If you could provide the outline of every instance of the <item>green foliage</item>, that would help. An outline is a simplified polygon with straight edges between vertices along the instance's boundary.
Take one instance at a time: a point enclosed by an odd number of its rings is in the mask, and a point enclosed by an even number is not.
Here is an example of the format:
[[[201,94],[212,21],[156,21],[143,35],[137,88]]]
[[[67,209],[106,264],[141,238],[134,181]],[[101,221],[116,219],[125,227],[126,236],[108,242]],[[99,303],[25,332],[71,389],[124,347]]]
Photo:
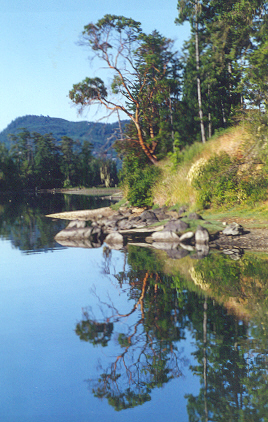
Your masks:
[[[87,341],[91,343],[95,346],[100,344],[102,347],[106,347],[111,338],[113,331],[113,323],[108,323],[95,321],[90,319],[88,313],[84,310],[84,319],[79,323],[77,323],[75,331],[80,338],[80,340]]]
[[[152,272],[161,271],[163,267],[163,263],[158,259],[157,260],[153,250],[141,247],[135,247],[130,245],[128,249],[129,253],[128,254],[128,261],[132,268],[136,271],[144,271],[145,269]]]
[[[91,101],[104,99],[107,95],[107,90],[103,82],[100,78],[96,77],[97,78],[85,78],[85,80],[80,83],[73,85],[73,89],[69,92],[69,96],[72,101],[76,104],[81,105],[81,107],[88,105]]]
[[[234,297],[239,298],[241,297],[249,299],[248,306],[254,308],[254,304],[256,303],[266,311],[268,307],[267,292],[268,268],[267,259],[263,259],[253,254],[244,255],[240,261],[232,261],[228,256],[216,253],[218,254],[211,254],[202,260],[198,261],[195,267],[195,272],[201,274],[207,283],[214,296],[219,298],[223,297],[225,298]]]
[[[111,90],[106,89],[102,80],[98,78],[87,78],[79,84],[75,84],[69,93],[69,97],[82,111],[84,107],[96,104],[104,106],[108,113],[119,110],[133,121],[133,138],[124,138],[124,150],[129,143],[131,148],[134,141],[139,152],[144,154],[151,163],[155,164],[159,158],[164,157],[172,148],[172,134],[174,123],[178,120],[173,117],[176,112],[180,90],[180,62],[172,51],[173,41],[163,36],[156,30],[148,35],[142,32],[140,22],[121,16],[106,14],[103,18],[84,27],[83,40],[90,49],[92,58],[96,57],[104,62],[105,66],[112,72]],[[109,97],[110,91],[114,95]],[[121,102],[123,97],[126,102]]]
[[[0,145],[0,163],[2,159],[0,178],[0,186],[2,190],[25,189],[34,189],[38,188],[45,189],[76,186],[80,185],[87,187],[96,186],[102,183],[109,187],[117,184],[117,173],[116,164],[114,160],[97,159],[92,156],[92,144],[88,141],[83,141],[82,147],[78,142],[67,136],[63,136],[59,144],[51,134],[42,135],[35,132],[31,133],[26,129],[22,129],[22,131],[16,135],[10,135],[12,146],[9,151],[5,147]]]
[[[197,191],[197,206],[201,208],[208,208],[211,206],[230,206],[235,204],[248,203],[254,204],[255,202],[266,199],[267,193],[268,181],[264,173],[253,173],[245,175],[239,174],[239,160],[232,158],[227,153],[222,153],[211,158],[202,166],[192,182],[192,184]]]
[[[61,140],[62,136],[67,136],[80,142],[80,145],[87,141],[91,142],[93,146],[93,150],[95,154],[99,154],[105,145],[106,150],[110,148],[117,136],[119,129],[118,123],[106,123],[82,121],[78,122],[73,122],[59,118],[54,118],[47,116],[26,115],[22,117],[18,117],[7,126],[7,128],[0,132],[0,142],[3,143],[10,149],[12,142],[8,134],[13,134],[17,136],[22,130],[22,128],[26,128],[31,133],[38,133],[42,135],[51,133],[57,144],[58,145]],[[121,120],[122,130],[128,121],[129,120]],[[75,147],[79,150],[79,144]]]
[[[145,163],[140,161],[136,156],[132,155],[128,156],[124,159],[122,170],[120,174],[121,179],[127,188],[127,198],[131,205],[140,207],[153,205],[153,199],[152,192],[153,186],[156,181],[159,174],[159,169],[155,166],[149,165]]]

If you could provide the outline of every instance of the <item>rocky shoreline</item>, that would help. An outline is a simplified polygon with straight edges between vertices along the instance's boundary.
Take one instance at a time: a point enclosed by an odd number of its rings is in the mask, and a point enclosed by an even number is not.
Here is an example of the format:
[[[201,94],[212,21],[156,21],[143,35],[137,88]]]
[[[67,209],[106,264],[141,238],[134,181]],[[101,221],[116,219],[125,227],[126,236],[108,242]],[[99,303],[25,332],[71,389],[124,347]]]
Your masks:
[[[70,212],[49,215],[46,217],[66,219],[70,221],[66,228],[58,233],[55,237],[56,242],[63,246],[74,247],[94,248],[99,247],[104,243],[112,249],[120,249],[129,244],[139,245],[152,248],[165,250],[170,258],[179,259],[190,253],[193,258],[202,258],[208,255],[210,249],[218,249],[235,259],[239,259],[245,249],[260,251],[268,251],[268,230],[264,229],[246,230],[236,222],[227,225],[221,230],[215,233],[209,231],[210,222],[206,221],[199,215],[195,213],[186,213],[186,209],[181,208],[179,212],[169,210],[165,207],[154,210],[147,210],[135,208],[122,208],[118,212],[109,207],[99,209]],[[188,221],[198,220],[196,230],[192,230],[189,224],[182,220],[186,217]]]

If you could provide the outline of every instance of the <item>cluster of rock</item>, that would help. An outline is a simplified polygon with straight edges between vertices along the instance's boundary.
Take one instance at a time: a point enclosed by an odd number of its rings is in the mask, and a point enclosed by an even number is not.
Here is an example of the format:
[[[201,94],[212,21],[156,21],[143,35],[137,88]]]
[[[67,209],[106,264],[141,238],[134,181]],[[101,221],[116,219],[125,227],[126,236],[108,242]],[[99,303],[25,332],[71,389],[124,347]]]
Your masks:
[[[92,248],[100,247],[104,242],[111,248],[116,249],[120,249],[127,243],[141,244],[159,249],[164,249],[170,258],[177,259],[181,258],[194,251],[191,257],[201,258],[207,255],[209,251],[210,236],[208,230],[199,224],[194,232],[189,230],[189,224],[181,219],[186,209],[181,209],[179,213],[162,208],[155,210],[149,210],[125,209],[117,212],[107,208],[97,213],[96,210],[90,216],[91,219],[89,227],[85,218],[76,220],[70,222],[67,227],[56,235],[55,240],[59,243],[65,246],[71,246]],[[226,227],[222,233],[226,236],[241,234],[242,227],[235,223]],[[198,220],[202,220],[201,216],[195,213],[190,213],[187,219]]]

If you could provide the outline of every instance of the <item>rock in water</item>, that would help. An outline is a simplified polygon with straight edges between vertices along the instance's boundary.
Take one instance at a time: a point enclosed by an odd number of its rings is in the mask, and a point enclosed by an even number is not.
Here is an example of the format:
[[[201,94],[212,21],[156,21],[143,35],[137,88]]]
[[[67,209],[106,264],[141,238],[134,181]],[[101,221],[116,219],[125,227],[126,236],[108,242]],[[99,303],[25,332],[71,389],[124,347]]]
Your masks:
[[[113,232],[109,234],[108,235],[105,239],[105,243],[110,247],[113,249],[121,249],[123,246],[123,237],[120,233],[116,232]]]
[[[152,237],[153,241],[158,242],[175,242],[179,243],[179,237],[174,232],[170,231],[160,231],[158,232],[154,232],[152,235]]]
[[[86,226],[86,221],[80,220],[73,220],[67,225],[66,229],[73,228],[85,228]]]
[[[209,234],[208,230],[203,227],[199,225],[195,233],[195,242],[198,244],[208,244],[209,242]]]
[[[194,232],[190,231],[185,233],[181,236],[180,237],[180,242],[182,243],[186,243],[190,242],[190,241],[194,236],[195,235]]]

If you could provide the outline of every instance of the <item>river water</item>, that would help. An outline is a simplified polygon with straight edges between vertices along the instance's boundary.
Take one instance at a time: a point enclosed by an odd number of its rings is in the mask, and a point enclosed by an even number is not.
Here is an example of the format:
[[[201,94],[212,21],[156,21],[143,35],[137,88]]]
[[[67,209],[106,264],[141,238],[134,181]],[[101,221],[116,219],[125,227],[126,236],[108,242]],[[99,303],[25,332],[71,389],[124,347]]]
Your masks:
[[[40,422],[145,421],[149,422],[248,421],[268,421],[267,357],[268,347],[268,256],[245,253],[236,261],[228,255],[213,253],[201,260],[194,259],[190,254],[182,259],[171,259],[165,252],[132,246],[120,251],[111,250],[105,245],[96,249],[62,247],[55,242],[54,235],[67,224],[46,218],[44,214],[66,210],[101,207],[108,204],[91,198],[54,195],[45,197],[7,198],[0,200],[0,252],[1,256],[0,329],[0,364],[1,395],[0,420],[4,422]]]

